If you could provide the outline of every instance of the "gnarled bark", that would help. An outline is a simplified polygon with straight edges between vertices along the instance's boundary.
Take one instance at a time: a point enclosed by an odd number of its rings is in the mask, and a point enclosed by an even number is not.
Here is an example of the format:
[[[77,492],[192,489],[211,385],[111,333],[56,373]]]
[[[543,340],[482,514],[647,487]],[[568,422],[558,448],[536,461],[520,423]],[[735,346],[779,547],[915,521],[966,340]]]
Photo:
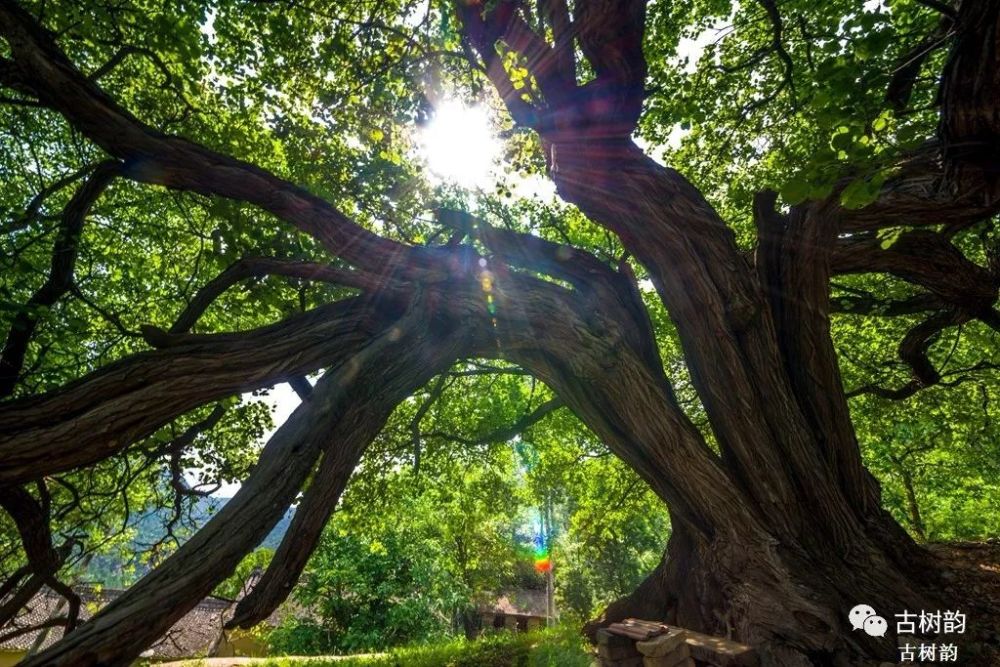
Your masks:
[[[352,352],[380,327],[379,314],[369,301],[359,297],[328,306],[247,333],[175,336],[170,348],[137,354],[106,366],[58,390],[0,404],[0,484],[18,483],[100,461],[151,433],[180,414],[216,399],[285,381],[333,363]]]
[[[462,355],[469,336],[452,328],[431,327],[426,302],[416,298],[403,316],[341,358],[338,364],[323,375],[311,395],[272,436],[250,478],[210,521],[166,561],[57,644],[22,663],[27,667],[58,664],[78,667],[127,665],[233,572],[241,559],[265,537],[287,510],[321,454],[329,460],[350,459],[374,437],[396,404]]]
[[[562,3],[547,4],[543,12],[556,38],[553,47],[524,20],[515,3],[459,4],[466,34],[517,123],[538,131],[558,193],[616,236],[647,270],[678,331],[694,384],[720,450],[717,455],[678,405],[657,351],[648,317],[626,264],[615,269],[586,252],[484,225],[466,225],[448,246],[415,248],[379,237],[355,224],[331,205],[263,170],[145,126],[79,73],[31,18],[10,2],[0,2],[0,25],[14,58],[0,63],[0,82],[63,114],[73,126],[127,166],[126,178],[251,202],[320,240],[328,251],[356,268],[347,277],[368,294],[248,334],[182,335],[203,304],[238,278],[264,269],[241,263],[209,285],[173,333],[149,332],[149,341],[163,349],[125,359],[53,394],[0,405],[1,484],[99,461],[181,413],[215,398],[334,366],[266,449],[260,464],[233,502],[169,560],[100,614],[28,664],[123,664],[207,593],[276,522],[322,454],[323,458],[300,514],[261,586],[236,612],[238,625],[257,621],[287,594],[362,449],[397,401],[459,356],[472,355],[512,360],[548,383],[567,406],[643,477],[669,507],[676,528],[663,563],[633,596],[608,610],[606,621],[633,612],[756,643],[775,664],[893,656],[892,637],[873,639],[847,630],[847,610],[862,600],[884,611],[929,607],[922,552],[880,508],[878,486],[862,465],[829,331],[829,277],[868,257],[857,270],[889,272],[920,285],[937,305],[971,310],[960,317],[995,318],[996,275],[966,260],[945,235],[911,231],[892,249],[873,248],[870,231],[893,225],[930,226],[946,215],[961,218],[948,233],[996,212],[999,201],[981,154],[953,151],[963,140],[992,141],[996,96],[977,94],[963,107],[963,87],[992,91],[997,63],[968,67],[970,53],[996,58],[997,3],[962,3],[943,93],[958,117],[942,124],[941,145],[912,155],[870,208],[847,212],[833,197],[778,213],[773,195],[761,195],[754,206],[760,236],[753,263],[740,251],[726,223],[684,175],[647,158],[630,139],[642,106],[646,67],[642,54],[644,5],[634,0],[600,3],[580,0],[571,19]],[[525,58],[539,90],[521,95],[495,51],[499,40]],[[576,43],[596,75],[579,85],[572,67]],[[429,315],[396,326],[393,306],[401,300]],[[488,315],[480,284],[484,277],[492,286],[497,311]],[[929,338],[924,327],[913,340],[918,365]],[[770,2],[769,19],[780,49],[781,16]],[[458,244],[470,232],[490,254]],[[535,279],[520,268],[557,278],[561,284]],[[66,418],[46,424],[57,409]]]

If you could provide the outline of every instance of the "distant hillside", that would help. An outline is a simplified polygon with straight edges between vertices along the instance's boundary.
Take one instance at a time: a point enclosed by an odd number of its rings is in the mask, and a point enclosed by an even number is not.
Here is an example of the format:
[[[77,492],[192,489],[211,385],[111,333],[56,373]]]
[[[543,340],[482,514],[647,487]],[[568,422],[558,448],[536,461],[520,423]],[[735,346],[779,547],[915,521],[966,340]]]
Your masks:
[[[130,526],[136,534],[124,545],[110,553],[101,554],[93,558],[88,568],[86,579],[90,583],[100,584],[110,588],[123,588],[129,586],[151,569],[149,565],[142,556],[164,536],[166,525],[173,513],[169,508],[158,508],[139,517]],[[179,536],[190,535],[210,520],[230,498],[196,498],[190,513],[192,523],[174,531]],[[296,510],[291,507],[259,546],[276,549],[287,530]]]

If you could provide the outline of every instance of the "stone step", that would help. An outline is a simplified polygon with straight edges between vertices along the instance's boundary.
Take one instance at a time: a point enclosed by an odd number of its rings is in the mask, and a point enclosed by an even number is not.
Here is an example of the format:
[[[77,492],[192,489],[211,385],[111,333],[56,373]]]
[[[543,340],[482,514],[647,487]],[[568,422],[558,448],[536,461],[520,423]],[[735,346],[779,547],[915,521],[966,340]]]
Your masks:
[[[697,665],[708,665],[718,667],[757,667],[760,658],[752,647],[727,639],[708,635],[665,624],[637,619],[627,619],[619,624],[597,631],[598,654],[602,667],[630,667],[634,664],[643,667],[693,667]]]

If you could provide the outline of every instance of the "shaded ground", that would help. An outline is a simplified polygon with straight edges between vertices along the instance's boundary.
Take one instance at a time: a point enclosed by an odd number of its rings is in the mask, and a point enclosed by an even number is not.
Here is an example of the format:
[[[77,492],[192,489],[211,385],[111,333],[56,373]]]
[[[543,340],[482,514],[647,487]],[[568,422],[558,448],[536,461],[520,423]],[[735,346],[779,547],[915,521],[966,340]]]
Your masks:
[[[972,666],[991,666],[1000,665],[1000,539],[992,538],[984,542],[953,543],[928,545],[929,550],[941,560],[944,566],[941,598],[947,609],[960,610],[967,614],[968,630],[965,634],[951,637],[959,647],[959,663]]]

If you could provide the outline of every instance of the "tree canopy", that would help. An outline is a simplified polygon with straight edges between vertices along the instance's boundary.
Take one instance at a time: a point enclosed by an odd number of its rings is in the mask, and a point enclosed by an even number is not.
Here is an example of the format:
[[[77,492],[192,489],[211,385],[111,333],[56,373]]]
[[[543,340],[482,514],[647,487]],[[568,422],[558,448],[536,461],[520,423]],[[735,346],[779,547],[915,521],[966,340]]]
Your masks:
[[[0,335],[6,335],[0,362],[0,621],[10,621],[43,585],[67,597],[66,639],[25,664],[126,664],[185,611],[253,561],[263,572],[256,589],[237,603],[231,625],[251,628],[296,590],[338,633],[327,649],[365,649],[443,632],[483,596],[524,579],[529,527],[547,521],[561,611],[603,623],[639,614],[753,642],[782,665],[815,658],[886,659],[895,644],[850,633],[845,614],[860,598],[888,610],[934,606],[938,564],[921,545],[929,541],[978,540],[1000,534],[998,238],[998,2],[669,0],[328,3],[309,0],[0,1]],[[477,107],[501,154],[483,184],[436,175],[420,142],[444,106]],[[108,556],[135,550],[127,594],[78,628],[73,587]],[[289,382],[302,404],[281,424],[252,395]],[[251,555],[291,505],[297,510],[273,555]],[[200,514],[204,499],[230,483],[243,486],[211,519]]]

